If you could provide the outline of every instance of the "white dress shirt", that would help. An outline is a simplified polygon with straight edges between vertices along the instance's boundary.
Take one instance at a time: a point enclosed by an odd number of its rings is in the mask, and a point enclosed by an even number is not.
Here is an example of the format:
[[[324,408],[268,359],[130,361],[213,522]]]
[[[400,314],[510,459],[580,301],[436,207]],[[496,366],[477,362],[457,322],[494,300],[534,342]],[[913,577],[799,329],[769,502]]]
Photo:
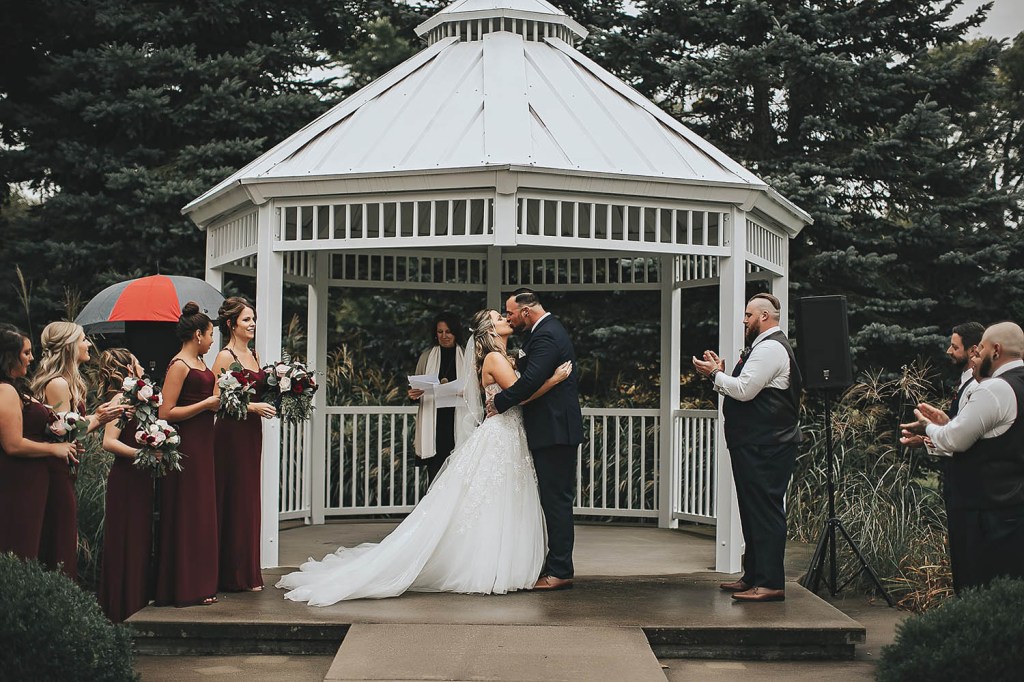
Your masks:
[[[974,380],[973,369],[967,368],[961,375],[958,389],[966,383],[967,383],[962,392],[957,396],[958,404],[958,413],[965,406],[970,395],[980,384]]]
[[[1016,360],[1005,364],[996,370],[991,378],[986,379],[977,384],[955,418],[945,425],[929,424],[926,428],[926,434],[940,451],[957,453],[966,451],[980,439],[994,438],[1003,434],[1012,426],[1017,417],[1017,405],[1016,396],[1010,384],[1005,381],[996,379],[1000,375],[1014,368],[1024,367],[1024,360]]]
[[[744,362],[740,374],[734,378],[722,370],[716,373],[714,379],[714,389],[721,394],[743,402],[750,401],[765,387],[787,389],[790,385],[790,370],[789,355],[782,344],[774,340],[766,341],[766,337],[780,330],[777,325],[757,335],[751,346],[751,353]]]
[[[549,312],[545,312],[545,314],[538,319],[531,328],[530,332],[532,333],[541,322],[552,314]]]
[[[957,396],[958,408],[958,414],[965,406],[971,393],[979,386],[979,382],[974,380],[973,369],[969,368],[962,372],[959,382],[958,389],[966,384],[962,392]],[[953,452],[938,449],[935,445],[926,443],[926,449],[929,454],[934,456],[951,457]],[[971,383],[967,383],[969,379]]]

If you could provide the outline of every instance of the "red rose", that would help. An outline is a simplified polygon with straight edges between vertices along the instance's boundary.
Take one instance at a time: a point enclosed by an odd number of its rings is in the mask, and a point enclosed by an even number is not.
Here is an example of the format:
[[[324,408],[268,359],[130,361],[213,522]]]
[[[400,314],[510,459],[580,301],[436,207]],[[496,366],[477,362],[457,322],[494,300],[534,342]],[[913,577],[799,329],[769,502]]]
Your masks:
[[[303,389],[301,385],[297,383],[292,386],[292,392],[297,394],[301,394],[303,393]]]
[[[139,379],[136,384],[137,388],[141,388],[145,386],[145,382],[143,380]]]

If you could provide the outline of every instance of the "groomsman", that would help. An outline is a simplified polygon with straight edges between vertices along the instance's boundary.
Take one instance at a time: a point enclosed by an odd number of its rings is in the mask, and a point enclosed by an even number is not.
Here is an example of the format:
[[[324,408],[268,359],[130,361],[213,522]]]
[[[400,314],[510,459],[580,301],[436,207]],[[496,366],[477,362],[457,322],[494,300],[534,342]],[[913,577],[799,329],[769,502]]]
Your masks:
[[[724,430],[731,460],[744,541],[743,575],[740,580],[721,584],[721,589],[733,593],[733,599],[744,602],[781,601],[785,599],[784,555],[786,538],[785,493],[794,469],[801,434],[798,422],[802,380],[796,360],[785,333],[779,327],[780,301],[770,294],[756,294],[746,305],[743,321],[749,351],[745,349],[731,375],[725,373],[724,361],[711,351],[704,351],[703,359],[693,358],[692,362],[698,372],[713,381],[715,390],[723,395]]]
[[[924,402],[915,411],[917,421],[902,425],[904,436],[926,435],[938,450],[953,453],[946,475],[955,488],[949,504],[954,512],[951,522],[951,540],[955,535],[957,551],[954,578],[959,589],[986,585],[997,576],[1024,578],[1024,417],[1024,332],[1018,324],[1003,321],[986,329],[979,345],[975,371],[979,384],[954,418]]]
[[[946,353],[952,363],[960,372],[947,414],[950,419],[954,418],[966,403],[971,393],[979,385],[974,376],[974,362],[985,328],[979,322],[967,322],[952,327],[950,341]],[[959,513],[960,506],[957,502],[956,481],[950,475],[949,466],[952,453],[939,450],[929,441],[925,443],[930,454],[946,458],[941,466],[943,499],[947,515],[947,530],[953,587],[956,594],[961,593],[960,577],[963,572],[961,567],[965,562],[963,537],[966,531],[965,521]],[[921,445],[925,438],[921,436],[905,436],[899,440],[905,445]]]

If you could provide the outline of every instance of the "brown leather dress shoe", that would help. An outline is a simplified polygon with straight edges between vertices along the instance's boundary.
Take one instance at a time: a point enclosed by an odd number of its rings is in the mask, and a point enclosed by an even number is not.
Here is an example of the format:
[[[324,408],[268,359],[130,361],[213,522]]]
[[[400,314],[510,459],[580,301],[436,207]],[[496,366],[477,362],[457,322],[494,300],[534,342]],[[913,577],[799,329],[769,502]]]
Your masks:
[[[543,576],[538,579],[533,588],[535,590],[542,590],[551,591],[573,589],[573,579],[563,579],[552,576]]]
[[[751,586],[741,580],[737,580],[737,581],[722,583],[719,586],[721,590],[729,592],[743,592],[751,589]]]
[[[781,589],[771,589],[763,587],[754,587],[748,590],[732,594],[733,599],[744,602],[760,602],[781,601],[785,601],[785,591]]]

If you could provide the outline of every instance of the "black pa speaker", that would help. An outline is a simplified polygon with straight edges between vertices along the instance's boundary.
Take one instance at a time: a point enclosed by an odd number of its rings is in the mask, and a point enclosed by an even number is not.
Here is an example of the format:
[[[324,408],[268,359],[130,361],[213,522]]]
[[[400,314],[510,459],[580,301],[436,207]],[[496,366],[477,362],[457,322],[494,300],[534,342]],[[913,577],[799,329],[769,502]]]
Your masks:
[[[804,389],[845,388],[853,383],[852,362],[850,352],[846,300],[845,296],[802,297],[796,301],[795,314],[797,347],[796,352],[803,379]]]

